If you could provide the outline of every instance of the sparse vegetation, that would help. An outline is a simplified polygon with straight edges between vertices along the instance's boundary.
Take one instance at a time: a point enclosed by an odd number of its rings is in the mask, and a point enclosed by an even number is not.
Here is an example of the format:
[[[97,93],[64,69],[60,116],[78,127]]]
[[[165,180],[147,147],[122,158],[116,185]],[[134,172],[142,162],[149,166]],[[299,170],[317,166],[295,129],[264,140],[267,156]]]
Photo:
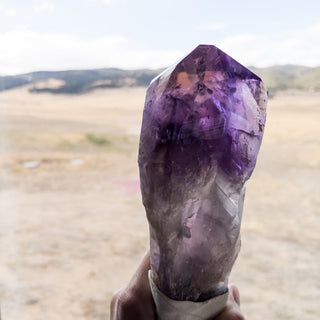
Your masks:
[[[93,144],[97,146],[102,147],[109,145],[110,145],[110,141],[106,140],[108,139],[104,137],[105,136],[94,134],[86,134],[85,136],[88,141]]]
[[[108,305],[112,295],[132,273],[132,268],[137,265],[148,243],[148,228],[139,191],[137,156],[145,90],[141,88],[100,90],[89,94],[68,96],[32,94],[25,87],[0,93],[2,120],[0,130],[3,143],[0,160],[2,202],[1,213],[3,225],[0,242],[9,245],[2,253],[1,268],[2,276],[1,289],[4,299],[10,297],[10,319],[21,319],[17,313],[26,315],[24,320],[57,318],[57,305],[63,306],[63,313],[82,319],[109,319]],[[255,171],[248,184],[242,230],[243,246],[230,278],[241,287],[242,307],[253,319],[276,320],[318,320],[320,285],[319,271],[318,182],[320,178],[320,125],[320,93],[291,92],[280,94],[268,103],[265,134]],[[16,283],[16,274],[23,274],[23,291]],[[121,266],[121,272],[113,272]]]

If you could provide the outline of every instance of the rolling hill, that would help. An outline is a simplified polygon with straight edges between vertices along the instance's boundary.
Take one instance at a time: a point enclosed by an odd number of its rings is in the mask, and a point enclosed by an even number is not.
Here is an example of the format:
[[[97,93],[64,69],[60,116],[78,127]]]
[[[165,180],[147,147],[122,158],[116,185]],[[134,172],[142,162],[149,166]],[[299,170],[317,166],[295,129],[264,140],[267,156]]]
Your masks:
[[[260,68],[250,67],[248,68],[262,78],[268,89],[271,94],[272,95],[279,91],[291,89],[294,89],[306,91],[320,91],[320,67],[311,68],[309,67],[293,65],[284,65],[280,66],[274,66],[266,68]]]
[[[11,76],[0,76],[0,91],[6,90],[26,85],[30,85],[30,91],[35,93],[48,92],[58,94],[81,94],[99,88],[107,88],[144,86],[146,87],[155,76],[161,72],[161,69],[155,70],[144,69],[138,70],[125,70],[114,68],[107,69],[85,70],[55,71],[43,71]],[[283,65],[264,68],[249,67],[248,68],[261,77],[265,83],[269,91],[271,97],[278,91],[293,89],[308,91],[320,91],[320,67],[313,68],[309,67],[293,65]]]

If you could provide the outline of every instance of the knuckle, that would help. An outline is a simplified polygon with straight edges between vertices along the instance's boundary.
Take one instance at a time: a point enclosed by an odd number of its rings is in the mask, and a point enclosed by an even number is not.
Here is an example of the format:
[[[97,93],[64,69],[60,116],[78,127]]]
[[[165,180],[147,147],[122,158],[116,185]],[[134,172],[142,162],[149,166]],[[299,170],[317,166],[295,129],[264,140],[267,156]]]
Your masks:
[[[112,297],[111,298],[111,303],[110,301],[111,308],[115,306],[117,303],[119,299],[119,297],[121,293],[121,289],[113,293]]]
[[[126,312],[131,310],[135,305],[135,299],[134,295],[132,295],[130,291],[126,290],[121,290],[120,288],[120,290],[114,293],[111,299],[111,307],[119,312],[121,309],[121,312]]]
[[[127,320],[137,319],[139,318],[135,316],[136,312],[136,310],[135,303],[136,305],[135,297],[128,291],[124,289],[120,290],[114,293],[111,299],[110,308],[110,319],[113,320]]]

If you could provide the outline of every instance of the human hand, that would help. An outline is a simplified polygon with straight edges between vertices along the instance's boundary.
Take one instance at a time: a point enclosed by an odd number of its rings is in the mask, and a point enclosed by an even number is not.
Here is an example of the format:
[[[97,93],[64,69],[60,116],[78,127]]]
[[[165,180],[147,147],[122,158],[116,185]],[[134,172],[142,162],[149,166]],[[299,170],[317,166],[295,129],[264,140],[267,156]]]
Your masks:
[[[156,312],[155,305],[153,300],[148,278],[148,271],[150,268],[150,252],[148,251],[144,256],[132,278],[127,285],[119,290],[112,296],[110,308],[111,310],[110,320],[156,320]]]
[[[240,296],[238,288],[235,285],[231,284],[227,287],[229,287],[229,292],[227,304],[220,314],[213,319],[211,320],[245,320],[244,316],[243,315],[240,310]]]
[[[148,271],[150,268],[150,254],[148,251],[144,256],[140,264],[129,283],[125,287],[120,289],[113,295],[110,308],[111,310],[111,320],[156,320],[156,310],[148,280]],[[240,310],[240,301],[239,292],[236,286],[232,285],[229,285],[229,295],[226,307],[222,311],[219,315],[211,320],[243,320],[245,319]]]

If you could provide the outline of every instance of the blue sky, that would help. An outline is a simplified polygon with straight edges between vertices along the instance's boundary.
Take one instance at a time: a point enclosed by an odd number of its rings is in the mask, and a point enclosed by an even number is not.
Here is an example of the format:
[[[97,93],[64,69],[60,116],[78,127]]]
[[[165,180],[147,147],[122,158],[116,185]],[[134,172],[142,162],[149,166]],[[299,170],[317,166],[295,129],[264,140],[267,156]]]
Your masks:
[[[0,74],[12,74],[40,70],[56,70],[80,68],[118,67],[123,68],[153,68],[164,67],[174,62],[200,43],[214,44],[245,65],[266,66],[277,64],[298,64],[312,66],[320,66],[320,0],[297,1],[293,0],[261,1],[245,0],[239,1],[223,0],[164,0],[160,1],[144,0],[27,0],[0,0]]]

